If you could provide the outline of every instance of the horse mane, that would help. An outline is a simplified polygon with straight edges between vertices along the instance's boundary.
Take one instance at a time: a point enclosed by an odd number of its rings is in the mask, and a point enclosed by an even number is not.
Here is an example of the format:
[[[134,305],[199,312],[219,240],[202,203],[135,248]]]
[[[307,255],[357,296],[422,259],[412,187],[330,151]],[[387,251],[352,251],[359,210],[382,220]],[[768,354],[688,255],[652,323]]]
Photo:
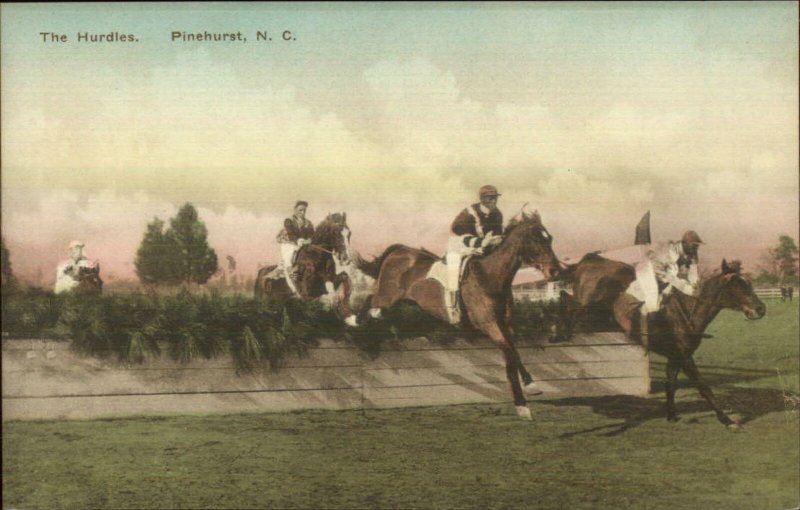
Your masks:
[[[700,279],[696,293],[698,297],[706,286],[710,283],[720,281],[720,278],[729,275],[736,275],[742,278],[742,264],[740,260],[732,260],[724,264],[724,270],[721,268],[716,269],[711,274]]]
[[[324,245],[333,243],[336,237],[340,234],[342,226],[342,214],[336,213],[325,218],[315,229],[311,240],[312,244],[319,245]]]
[[[534,223],[541,226],[542,225],[540,217],[538,215],[524,215],[520,216],[518,215],[509,220],[508,224],[504,230],[504,234],[507,235],[511,234],[515,229],[521,225],[530,223]]]

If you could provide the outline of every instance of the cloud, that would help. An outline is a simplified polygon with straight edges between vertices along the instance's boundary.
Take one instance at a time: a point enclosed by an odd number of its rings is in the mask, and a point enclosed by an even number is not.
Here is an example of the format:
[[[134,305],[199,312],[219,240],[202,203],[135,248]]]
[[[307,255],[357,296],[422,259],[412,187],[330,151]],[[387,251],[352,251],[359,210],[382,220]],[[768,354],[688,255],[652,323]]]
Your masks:
[[[509,218],[525,201],[540,210],[561,251],[579,252],[629,245],[635,224],[645,211],[652,210],[655,237],[674,237],[692,226],[715,243],[752,251],[741,239],[768,245],[778,231],[797,231],[797,112],[777,108],[797,101],[759,102],[741,91],[780,92],[780,87],[757,77],[737,77],[739,97],[728,89],[688,83],[689,76],[677,76],[670,86],[689,96],[683,101],[663,87],[647,88],[641,83],[658,78],[655,74],[622,91],[601,90],[587,105],[559,104],[528,95],[495,103],[481,102],[450,68],[423,58],[389,59],[374,63],[353,77],[365,94],[319,109],[300,101],[291,84],[241,79],[241,69],[204,51],[178,53],[172,63],[150,69],[131,84],[122,76],[108,75],[58,96],[43,97],[40,89],[14,90],[3,102],[4,153],[3,230],[18,268],[53,267],[71,238],[83,239],[91,255],[103,259],[105,270],[131,275],[133,257],[147,222],[157,215],[166,220],[184,201],[194,202],[209,228],[209,239],[220,255],[234,255],[242,271],[254,271],[258,263],[276,260],[274,237],[296,198],[309,200],[314,221],[335,210],[347,211],[356,247],[372,255],[395,241],[442,251],[451,220],[459,210],[475,200],[478,186],[491,182],[502,190],[501,206]],[[349,124],[354,109],[368,122]]]

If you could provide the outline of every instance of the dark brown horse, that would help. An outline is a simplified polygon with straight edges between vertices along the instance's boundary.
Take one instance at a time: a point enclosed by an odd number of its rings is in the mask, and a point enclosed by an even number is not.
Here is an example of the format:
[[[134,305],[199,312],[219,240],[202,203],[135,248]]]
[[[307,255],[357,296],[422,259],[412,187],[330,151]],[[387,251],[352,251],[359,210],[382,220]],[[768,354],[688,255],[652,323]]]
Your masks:
[[[674,400],[678,373],[683,370],[716,414],[720,422],[732,428],[739,426],[717,405],[712,391],[701,378],[692,356],[703,340],[705,330],[722,309],[741,311],[748,320],[760,319],[766,312],[765,304],[755,295],[751,284],[741,275],[739,261],[730,262],[722,261],[721,272],[704,280],[695,297],[674,291],[665,298],[662,308],[657,312],[649,314],[646,328],[641,328],[639,309],[642,303],[624,291],[635,278],[634,268],[627,264],[609,260],[591,253],[565,272],[573,282],[573,297],[568,298],[570,311],[594,305],[605,308],[613,314],[617,322],[630,337],[644,345],[650,350],[667,358],[666,382],[667,420],[677,421]]]
[[[340,270],[339,264],[347,261],[348,254],[349,230],[346,223],[346,213],[334,213],[327,216],[316,228],[311,240],[311,244],[301,247],[296,254],[297,276],[297,289],[302,300],[312,300],[325,297],[338,304],[338,309],[347,323],[356,326],[355,317],[349,306],[350,286],[348,275]],[[255,297],[285,301],[295,296],[283,277],[274,278],[269,275],[278,266],[270,265],[259,269],[254,288]]]
[[[480,258],[474,258],[469,261],[461,285],[461,295],[464,309],[471,324],[486,335],[503,351],[507,376],[518,414],[525,419],[532,419],[519,379],[527,386],[533,383],[532,377],[522,364],[512,340],[511,319],[513,300],[511,286],[514,276],[523,263],[537,267],[548,277],[552,277],[558,272],[560,264],[552,250],[552,238],[543,225],[539,214],[535,212],[529,215],[525,213],[510,222],[502,242],[494,251]],[[449,320],[444,303],[444,288],[440,282],[427,276],[433,264],[443,259],[429,251],[394,244],[372,263],[380,268],[372,301],[372,315],[377,316],[380,309],[390,307],[402,299],[414,301],[425,311],[444,321]]]
[[[83,266],[79,267],[75,278],[79,284],[73,289],[74,292],[88,294],[98,294],[102,293],[103,281],[100,277],[100,266],[97,262],[91,267],[87,267]]]

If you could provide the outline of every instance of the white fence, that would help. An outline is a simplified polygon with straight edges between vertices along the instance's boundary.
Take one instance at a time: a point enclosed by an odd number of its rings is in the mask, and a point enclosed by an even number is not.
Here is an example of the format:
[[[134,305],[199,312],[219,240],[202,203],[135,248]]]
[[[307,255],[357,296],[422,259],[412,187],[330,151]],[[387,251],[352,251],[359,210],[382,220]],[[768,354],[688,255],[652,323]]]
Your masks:
[[[514,288],[513,293],[516,300],[546,301],[559,299],[561,289],[571,291],[560,285],[549,285],[546,288],[536,289]],[[781,289],[778,287],[774,288],[758,288],[754,289],[754,293],[761,299],[772,299],[781,298]]]
[[[530,288],[518,287],[513,289],[514,298],[517,300],[544,301],[555,300],[559,299],[560,291],[565,290],[571,293],[571,287],[558,282],[549,282],[545,288]]]
[[[774,288],[758,288],[754,289],[754,293],[761,299],[770,298],[781,298],[781,289],[778,287]]]

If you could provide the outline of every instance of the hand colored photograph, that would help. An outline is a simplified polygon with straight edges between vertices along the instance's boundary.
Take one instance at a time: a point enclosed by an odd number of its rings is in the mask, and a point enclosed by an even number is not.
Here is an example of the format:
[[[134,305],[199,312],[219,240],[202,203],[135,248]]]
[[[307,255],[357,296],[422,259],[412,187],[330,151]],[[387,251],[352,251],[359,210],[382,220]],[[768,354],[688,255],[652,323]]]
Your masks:
[[[3,508],[178,509],[303,508],[800,509],[800,271],[800,155],[797,2],[598,2],[505,2],[0,4],[0,187],[2,202],[2,442]]]

